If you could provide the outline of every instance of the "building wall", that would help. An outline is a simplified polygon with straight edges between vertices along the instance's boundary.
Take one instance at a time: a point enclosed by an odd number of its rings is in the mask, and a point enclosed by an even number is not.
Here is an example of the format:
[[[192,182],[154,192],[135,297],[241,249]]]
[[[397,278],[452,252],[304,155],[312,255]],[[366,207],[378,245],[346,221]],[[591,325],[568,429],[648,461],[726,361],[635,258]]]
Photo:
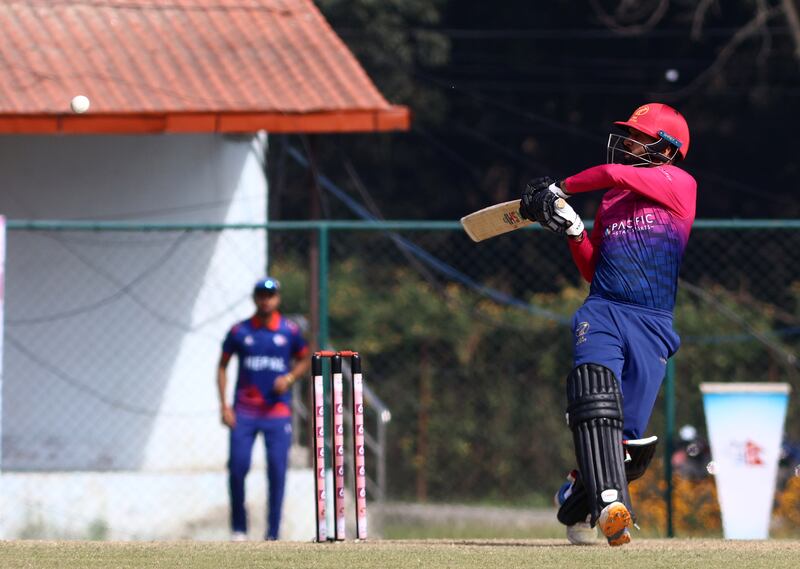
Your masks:
[[[48,502],[54,493],[34,490],[40,482],[60,489],[60,493],[98,502],[84,504],[84,511],[107,517],[110,535],[157,538],[158,531],[115,528],[126,519],[125,508],[105,506],[101,501],[140,503],[160,504],[167,516],[174,514],[173,524],[159,522],[159,527],[185,527],[193,518],[206,519],[226,501],[224,467],[227,454],[227,430],[220,424],[214,372],[222,338],[233,323],[252,313],[249,289],[267,265],[264,230],[184,233],[108,233],[11,231],[7,240],[5,362],[2,387],[2,463],[7,490],[17,488],[13,496],[4,490],[2,519],[0,537],[14,537],[34,520],[38,526],[58,528],[59,535],[84,533],[58,517],[64,508]],[[263,165],[265,138],[206,135],[157,135],[145,136],[0,136],[0,213],[11,219],[114,220],[165,222],[260,223],[266,220],[267,191]],[[255,465],[263,465],[263,449],[256,449]],[[84,492],[86,482],[103,491]],[[216,490],[208,490],[209,479],[218,481]]]

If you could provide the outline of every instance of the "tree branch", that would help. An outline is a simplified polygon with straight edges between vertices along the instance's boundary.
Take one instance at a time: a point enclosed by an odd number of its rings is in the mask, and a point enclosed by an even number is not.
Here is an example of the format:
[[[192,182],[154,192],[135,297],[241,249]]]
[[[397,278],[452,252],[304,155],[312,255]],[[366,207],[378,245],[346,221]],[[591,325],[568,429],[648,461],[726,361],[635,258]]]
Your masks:
[[[794,0],[781,0],[781,4],[795,44],[795,49],[794,54],[796,59],[800,62],[800,18]]]
[[[623,25],[614,17],[607,13],[597,0],[590,0],[590,3],[600,21],[610,29],[621,35],[628,36],[642,35],[650,30],[662,20],[668,9],[669,5],[669,0],[659,0],[659,3],[653,11],[647,21],[642,24],[630,25]]]
[[[761,48],[757,57],[757,62],[761,72],[764,70],[771,51],[772,41],[772,37],[768,26],[764,25],[761,28],[762,43]],[[769,7],[766,0],[756,0],[757,9],[760,14],[768,11]]]
[[[691,38],[695,41],[699,40],[701,36],[702,30],[706,15],[709,10],[716,2],[716,0],[701,0],[698,5],[693,15],[691,33]]]
[[[680,89],[667,93],[661,93],[656,95],[666,100],[674,100],[682,98],[690,94],[700,87],[709,79],[718,75],[735,53],[739,46],[747,40],[759,33],[763,33],[763,28],[769,20],[782,13],[784,9],[778,6],[767,9],[762,5],[754,17],[744,26],[737,31],[719,52],[714,62],[687,85]]]

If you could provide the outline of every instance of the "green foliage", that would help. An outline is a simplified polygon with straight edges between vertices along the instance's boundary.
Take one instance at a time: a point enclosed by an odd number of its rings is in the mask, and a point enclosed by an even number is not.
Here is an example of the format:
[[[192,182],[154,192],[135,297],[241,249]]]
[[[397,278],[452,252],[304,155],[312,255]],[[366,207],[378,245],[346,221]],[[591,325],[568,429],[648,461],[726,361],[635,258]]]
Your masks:
[[[440,501],[494,500],[508,503],[529,495],[550,496],[562,482],[562,475],[574,466],[571,435],[564,422],[565,400],[563,382],[572,362],[572,336],[566,323],[588,294],[588,288],[563,282],[551,292],[533,292],[526,298],[531,304],[564,317],[560,323],[516,307],[502,306],[460,285],[427,281],[419,272],[389,256],[353,254],[348,246],[340,249],[349,251],[330,265],[330,339],[335,347],[355,348],[363,354],[366,380],[392,411],[387,454],[389,497]],[[703,288],[727,309],[710,306],[708,300],[681,289],[676,310],[676,327],[684,339],[677,357],[677,404],[679,424],[690,421],[703,431],[704,421],[699,383],[714,381],[756,381],[778,379],[798,385],[797,377],[776,362],[775,353],[741,327],[744,320],[752,329],[768,332],[775,326],[775,312],[766,306],[709,284]],[[283,280],[298,288],[286,301],[301,307],[307,273],[300,260],[286,256],[276,264]],[[663,436],[664,420],[661,404],[656,407],[649,431]],[[771,365],[777,370],[775,379],[768,376]],[[495,274],[487,279],[502,285]],[[376,238],[361,239],[374,245]],[[790,424],[797,423],[790,411]]]
[[[416,120],[426,120],[441,115],[445,108],[444,95],[436,90],[421,84],[414,77],[415,69],[440,67],[448,63],[450,58],[450,42],[446,36],[436,31],[435,26],[441,22],[440,8],[446,3],[442,0],[321,0],[317,3],[327,19],[347,44],[381,92],[393,103],[408,104],[413,101]]]
[[[701,297],[680,288],[675,313],[675,327],[683,338],[682,345],[676,357],[676,391],[678,424],[691,423],[703,429],[705,422],[699,384],[706,382],[757,382],[762,381],[791,382],[796,389],[800,384],[797,369],[787,364],[778,349],[796,349],[789,341],[774,335],[773,329],[777,327],[775,306],[764,302],[758,302],[743,293],[735,294],[718,285],[708,284],[703,287],[705,296]],[[797,425],[799,416],[797,410],[790,407],[787,422],[787,430],[794,437],[798,436]],[[762,335],[769,345],[758,339],[743,324]],[[663,417],[658,407],[655,416],[660,427]],[[713,298],[719,306],[710,306],[707,298]]]
[[[90,523],[87,529],[87,539],[97,541],[107,540],[110,532],[110,528],[106,520],[100,519],[96,519]]]
[[[368,269],[355,258],[336,265],[332,273],[331,326],[334,344],[353,345],[366,354],[374,389],[392,406],[392,489],[402,496],[418,495],[449,499],[491,494],[507,499],[530,492],[530,481],[523,473],[542,474],[540,463],[562,463],[568,437],[562,426],[559,380],[568,370],[568,358],[557,358],[557,352],[568,353],[569,334],[558,334],[555,341],[553,331],[564,331],[551,322],[523,316],[518,309],[500,308],[454,285],[439,291],[406,268]],[[570,307],[563,299],[569,292],[535,300],[543,306],[566,314]],[[370,286],[377,281],[389,283],[386,287]],[[531,349],[520,349],[520,337]]]
[[[270,271],[281,283],[281,312],[293,314],[309,314],[309,281],[307,269],[301,267],[303,262],[300,258],[295,256],[284,255],[271,264]]]

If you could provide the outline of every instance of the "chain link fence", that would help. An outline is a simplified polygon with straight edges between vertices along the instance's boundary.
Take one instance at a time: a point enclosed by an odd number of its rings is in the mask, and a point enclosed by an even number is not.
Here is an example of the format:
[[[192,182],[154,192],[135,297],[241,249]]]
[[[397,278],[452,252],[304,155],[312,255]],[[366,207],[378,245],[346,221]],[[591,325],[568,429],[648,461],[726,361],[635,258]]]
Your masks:
[[[482,502],[545,507],[573,463],[571,436],[564,422],[563,381],[571,366],[570,317],[589,292],[572,263],[566,243],[543,231],[526,229],[475,245],[452,223],[288,222],[259,227],[135,227],[110,224],[82,228],[10,223],[5,304],[5,364],[2,389],[2,478],[6,491],[4,510],[25,507],[5,519],[5,537],[106,537],[110,538],[221,537],[227,529],[226,432],[220,424],[213,373],[226,330],[251,314],[250,286],[265,270],[282,281],[283,311],[306,325],[309,338],[333,348],[358,350],[363,356],[365,381],[391,414],[382,455],[367,456],[372,479],[383,481],[369,496],[416,502]],[[713,381],[784,381],[799,389],[797,353],[800,328],[800,223],[715,222],[696,224],[684,261],[675,324],[684,341],[675,359],[675,419],[665,417],[663,395],[651,420],[650,433],[673,437],[671,425],[692,424],[703,434],[705,426],[698,384]],[[305,420],[296,420],[295,478],[290,477],[287,500],[295,496],[309,526],[286,529],[312,534],[311,472],[305,477],[308,434]],[[257,459],[247,483],[262,487],[252,493],[253,505],[263,502],[263,469]],[[786,439],[800,440],[798,406],[790,404]],[[308,381],[297,387],[298,411],[308,400]],[[75,503],[104,502],[75,514]],[[374,471],[383,460],[386,468],[380,477]]]

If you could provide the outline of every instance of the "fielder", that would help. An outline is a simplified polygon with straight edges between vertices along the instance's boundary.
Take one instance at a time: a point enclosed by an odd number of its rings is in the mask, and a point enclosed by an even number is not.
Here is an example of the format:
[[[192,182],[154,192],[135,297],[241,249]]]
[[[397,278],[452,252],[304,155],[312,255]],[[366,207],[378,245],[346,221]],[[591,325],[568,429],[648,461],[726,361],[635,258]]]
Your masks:
[[[308,371],[310,364],[309,349],[297,325],[281,316],[278,311],[280,300],[280,283],[272,278],[264,278],[255,284],[252,295],[257,311],[251,318],[234,325],[225,338],[217,371],[217,382],[221,408],[221,420],[230,430],[229,481],[232,541],[243,541],[247,540],[247,516],[245,508],[245,479],[250,467],[253,444],[259,432],[263,434],[266,447],[269,494],[268,499],[268,521],[265,539],[274,540],[278,539],[289,451],[292,438],[291,411],[291,385]],[[233,407],[226,401],[227,366],[234,353],[238,358],[238,372]]]
[[[578,468],[558,493],[559,520],[567,526],[567,536],[572,543],[589,543],[597,525],[613,547],[628,543],[634,520],[627,483],[643,474],[654,454],[656,437],[643,438],[669,359],[681,344],[672,324],[679,269],[695,215],[697,185],[693,177],[675,165],[687,156],[690,141],[688,125],[681,113],[664,104],[650,103],[637,108],[627,121],[614,123],[624,132],[608,136],[607,164],[586,169],[556,184],[550,177],[530,181],[521,198],[521,214],[556,233],[567,236],[573,259],[584,278],[591,284],[589,297],[573,317],[574,366],[567,379],[567,418],[573,437]],[[606,190],[589,236],[581,219],[569,204],[558,199],[594,190]]]

